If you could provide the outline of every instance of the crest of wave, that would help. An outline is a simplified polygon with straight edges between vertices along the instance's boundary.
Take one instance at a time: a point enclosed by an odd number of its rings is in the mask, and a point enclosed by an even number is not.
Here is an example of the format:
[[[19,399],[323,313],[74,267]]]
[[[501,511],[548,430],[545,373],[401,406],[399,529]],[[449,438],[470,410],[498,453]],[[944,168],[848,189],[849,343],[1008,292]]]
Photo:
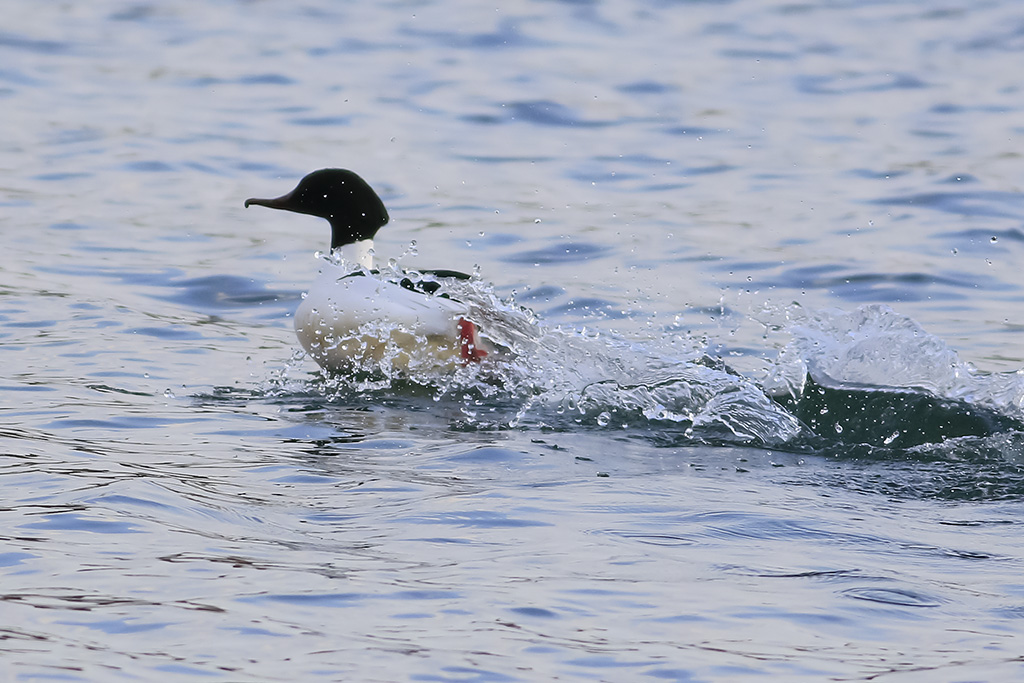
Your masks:
[[[323,379],[329,398],[342,399],[356,393],[428,393],[434,401],[461,401],[467,422],[479,427],[505,427],[526,424],[559,428],[585,424],[608,428],[660,427],[680,431],[689,439],[774,444],[789,440],[800,434],[800,423],[761,391],[757,385],[703,356],[696,343],[684,340],[683,345],[630,341],[617,336],[545,325],[529,310],[497,296],[490,285],[475,275],[468,280],[443,280],[441,293],[464,302],[486,338],[507,351],[478,363],[456,364],[441,373],[435,361],[408,357],[408,350],[386,353],[345,375]],[[394,261],[377,273],[366,273],[368,277],[430,281],[431,275],[399,270]],[[388,321],[374,322],[358,333],[384,338],[390,329]]]
[[[979,372],[973,365],[960,359],[955,351],[939,338],[925,331],[918,323],[884,305],[864,305],[853,311],[827,310],[807,312],[797,307],[785,310],[789,321],[782,328],[793,337],[780,353],[777,365],[765,384],[779,392],[799,393],[808,374],[819,384],[835,387],[867,385],[882,388],[919,390],[983,407],[1017,418],[1024,418],[1024,371],[991,374]]]

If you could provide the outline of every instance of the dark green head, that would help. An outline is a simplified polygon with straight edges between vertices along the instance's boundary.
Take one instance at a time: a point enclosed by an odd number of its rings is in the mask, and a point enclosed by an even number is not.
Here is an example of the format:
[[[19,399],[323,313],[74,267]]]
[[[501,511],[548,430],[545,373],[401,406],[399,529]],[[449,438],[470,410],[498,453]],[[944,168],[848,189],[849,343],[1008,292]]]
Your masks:
[[[245,206],[256,205],[321,217],[329,221],[332,229],[331,249],[335,249],[350,243],[373,238],[380,227],[388,223],[389,217],[382,201],[373,189],[354,172],[343,169],[322,169],[309,174],[300,181],[297,187],[287,194],[273,199],[250,198],[245,201]]]

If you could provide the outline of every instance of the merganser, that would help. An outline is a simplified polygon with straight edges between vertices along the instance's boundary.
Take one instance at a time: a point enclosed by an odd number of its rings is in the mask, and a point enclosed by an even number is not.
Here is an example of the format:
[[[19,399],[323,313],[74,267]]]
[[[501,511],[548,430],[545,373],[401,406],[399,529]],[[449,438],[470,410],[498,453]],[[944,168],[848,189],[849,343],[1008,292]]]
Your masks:
[[[373,237],[390,219],[382,200],[364,180],[352,171],[332,168],[315,171],[305,176],[291,192],[274,199],[249,198],[244,203],[321,217],[330,222],[332,260],[323,262],[319,275],[295,313],[294,326],[301,345],[319,365],[330,372],[343,372],[387,359],[391,366],[406,370],[415,362],[419,368],[426,362],[431,369],[446,368],[481,360],[495,350],[481,338],[465,304],[438,292],[446,278],[468,279],[469,275],[449,270],[420,270],[432,278],[427,281],[406,277],[398,281],[382,280],[373,269]]]

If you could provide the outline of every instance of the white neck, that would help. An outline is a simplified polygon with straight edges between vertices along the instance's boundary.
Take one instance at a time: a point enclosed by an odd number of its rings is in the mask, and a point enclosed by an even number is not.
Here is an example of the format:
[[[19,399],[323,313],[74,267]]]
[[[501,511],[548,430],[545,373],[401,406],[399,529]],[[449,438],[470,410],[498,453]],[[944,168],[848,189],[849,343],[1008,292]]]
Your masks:
[[[368,269],[372,269],[373,265],[373,239],[366,239],[349,244],[344,245],[334,250],[334,255],[339,256],[346,266],[356,266]]]

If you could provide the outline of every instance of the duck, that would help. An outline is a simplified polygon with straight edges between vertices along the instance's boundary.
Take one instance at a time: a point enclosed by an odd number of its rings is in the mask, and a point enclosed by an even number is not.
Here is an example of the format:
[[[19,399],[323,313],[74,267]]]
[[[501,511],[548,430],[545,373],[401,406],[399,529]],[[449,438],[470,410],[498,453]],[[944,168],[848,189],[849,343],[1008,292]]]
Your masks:
[[[402,272],[402,278],[387,278],[374,268],[373,242],[378,230],[390,221],[386,206],[371,186],[352,170],[327,167],[305,175],[293,190],[277,198],[246,198],[244,207],[259,206],[324,218],[331,226],[331,259],[321,259],[320,271],[293,316],[297,338],[307,354],[329,373],[342,373],[375,368],[439,371],[477,363],[494,354],[496,348],[482,337],[468,305],[443,292],[446,281],[470,279],[468,274],[448,269],[418,270],[419,276]]]

